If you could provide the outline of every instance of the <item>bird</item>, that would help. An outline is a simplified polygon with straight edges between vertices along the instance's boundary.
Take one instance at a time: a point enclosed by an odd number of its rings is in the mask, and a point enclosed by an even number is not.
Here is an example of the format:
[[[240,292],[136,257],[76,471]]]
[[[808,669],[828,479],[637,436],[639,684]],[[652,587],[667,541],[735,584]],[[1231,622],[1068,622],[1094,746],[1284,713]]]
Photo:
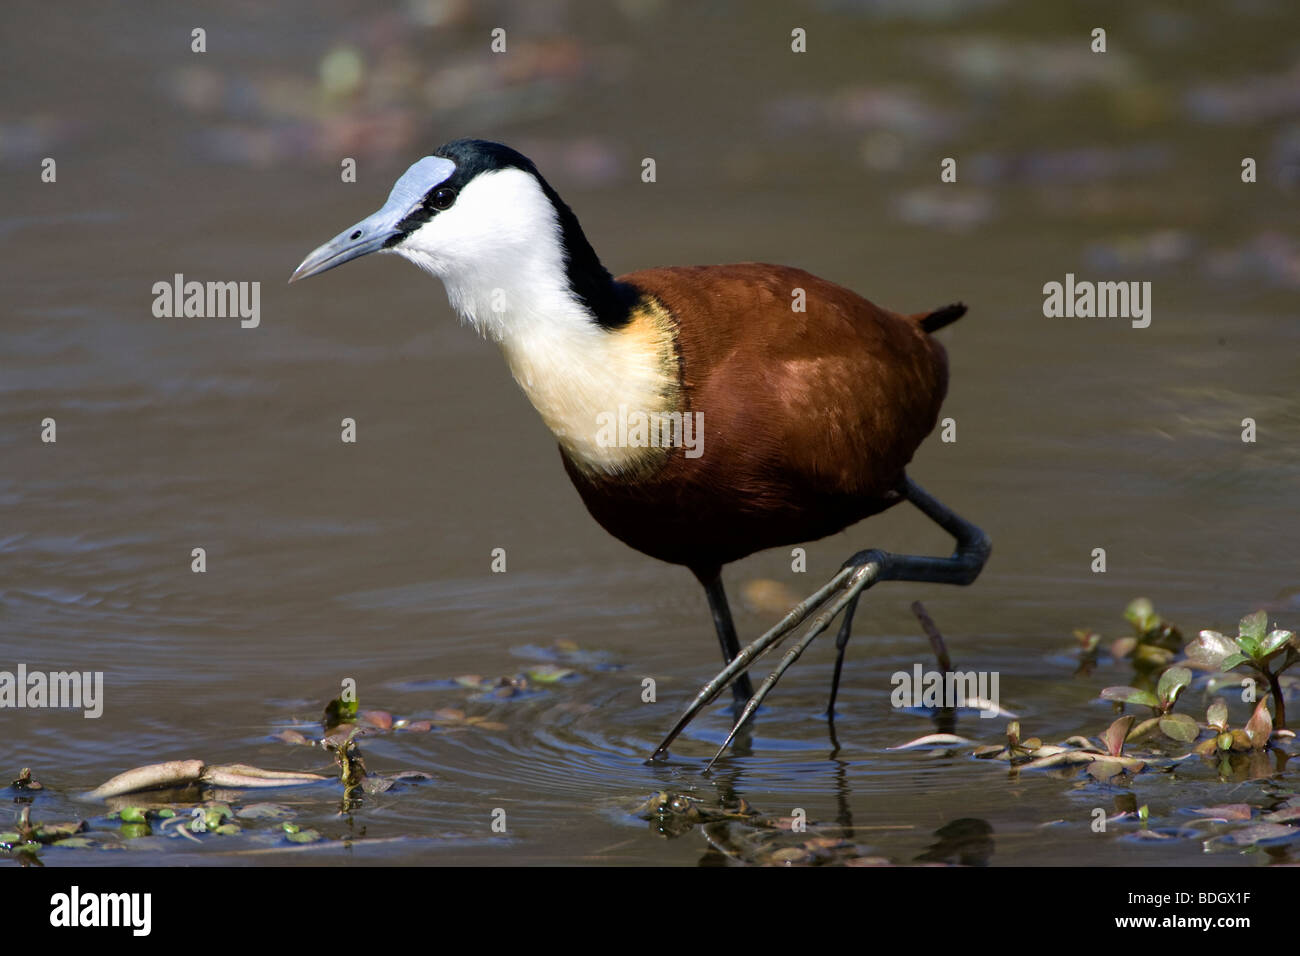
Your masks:
[[[842,612],[828,713],[832,720],[852,620],[861,592],[882,579],[968,584],[979,575],[992,549],[987,535],[925,492],[905,471],[918,447],[935,426],[948,384],[947,352],[933,334],[966,314],[961,303],[906,315],[879,307],[855,292],[797,268],[763,263],[648,268],[615,277],[604,267],[573,212],[528,158],[505,144],[457,138],[419,159],[398,178],[382,208],[311,252],[290,276],[291,284],[371,253],[396,253],[442,281],[451,306],[464,322],[498,345],[514,378],[557,440],[562,465],[591,516],[612,536],[646,555],[690,569],[705,593],[726,667],[702,689],[650,759],[667,760],[668,747],[696,714],[731,685],[736,720],[715,761],[804,648]],[[851,556],[834,577],[754,642],[741,649],[721,576],[722,567],[763,550],[819,540],[907,500],[955,538],[953,555],[933,558],[868,549]],[[809,628],[755,693],[747,666],[816,613]]]

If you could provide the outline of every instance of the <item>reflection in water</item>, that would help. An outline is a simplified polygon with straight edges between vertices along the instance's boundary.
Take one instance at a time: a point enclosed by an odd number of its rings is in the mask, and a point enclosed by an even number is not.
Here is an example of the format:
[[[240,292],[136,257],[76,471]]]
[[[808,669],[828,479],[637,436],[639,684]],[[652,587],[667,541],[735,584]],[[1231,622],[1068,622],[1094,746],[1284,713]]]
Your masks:
[[[965,866],[987,866],[991,860],[995,847],[992,826],[984,820],[975,818],[962,818],[951,822],[939,828],[935,834],[939,839],[916,858],[916,862],[959,864]]]

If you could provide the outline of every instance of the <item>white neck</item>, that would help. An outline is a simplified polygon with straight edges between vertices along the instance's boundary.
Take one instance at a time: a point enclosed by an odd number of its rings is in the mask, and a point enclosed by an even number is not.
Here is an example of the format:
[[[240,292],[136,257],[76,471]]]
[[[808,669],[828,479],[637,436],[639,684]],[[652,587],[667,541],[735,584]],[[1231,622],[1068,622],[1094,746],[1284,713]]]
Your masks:
[[[569,287],[559,225],[555,209],[532,176],[517,169],[482,174],[467,184],[451,208],[439,214],[394,250],[443,280],[451,304],[466,322],[500,346],[515,378],[574,462],[590,471],[613,474],[638,470],[659,456],[659,448],[611,447],[603,439],[598,416],[618,414],[620,406],[649,414],[678,411],[678,378],[671,318],[659,307],[642,303],[627,323],[614,330],[602,328]]]
[[[616,330],[603,329],[584,313],[548,317],[534,316],[535,321],[515,322],[513,334],[500,343],[512,373],[557,439],[579,466],[591,471],[612,474],[635,472],[659,458],[659,449],[611,445],[607,420],[622,414],[621,409],[650,414],[678,411],[680,405],[672,330],[665,312],[651,308],[638,309],[626,326]]]

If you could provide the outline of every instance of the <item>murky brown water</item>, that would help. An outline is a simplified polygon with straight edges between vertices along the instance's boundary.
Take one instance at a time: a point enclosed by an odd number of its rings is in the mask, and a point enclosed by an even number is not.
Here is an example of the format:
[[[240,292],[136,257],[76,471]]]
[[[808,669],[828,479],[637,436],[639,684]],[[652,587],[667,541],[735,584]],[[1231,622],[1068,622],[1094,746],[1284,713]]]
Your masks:
[[[1203,854],[1195,837],[1145,844],[1089,831],[1089,813],[1130,791],[1170,826],[1183,806],[1264,799],[1264,781],[1224,783],[1200,764],[1116,787],[888,748],[933,729],[926,717],[889,708],[890,674],[929,656],[908,604],[925,600],[961,668],[1000,671],[1002,703],[1044,740],[1098,733],[1110,719],[1098,689],[1131,680],[1127,664],[1075,678],[1070,629],[1088,625],[1118,637],[1124,603],[1142,594],[1191,632],[1267,606],[1283,626],[1296,627],[1300,402],[1297,397],[1300,140],[1299,12],[1284,2],[1116,5],[1066,18],[1035,3],[847,3],[789,15],[782,4],[529,4],[527,12],[426,0],[383,14],[344,3],[224,4],[196,14],[169,4],[10,5],[0,45],[5,318],[0,353],[0,668],[104,671],[105,712],[0,710],[0,774],[31,766],[48,787],[33,815],[58,820],[103,812],[74,795],[133,765],[182,757],[328,772],[329,759],[271,736],[316,716],[346,676],[357,680],[363,704],[416,720],[453,707],[491,723],[365,740],[371,770],[426,770],[436,779],[371,797],[342,817],[334,785],[268,795],[329,838],[405,839],[299,852],[284,859],[441,863],[687,863],[723,859],[698,828],[666,840],[634,808],[662,789],[789,816],[797,807],[883,858],[916,861],[963,817],[986,822],[991,863],[1240,863],[1247,857]],[[711,707],[661,767],[643,761],[718,659],[704,598],[688,573],[631,552],[592,523],[561,469],[553,442],[493,349],[456,323],[439,284],[394,258],[372,258],[301,286],[284,282],[306,252],[379,205],[396,175],[439,142],[468,134],[504,140],[532,156],[573,207],[609,268],[754,259],[800,265],[902,311],[965,300],[971,313],[948,333],[956,443],[926,442],[912,476],[993,536],[995,556],[973,589],[894,585],[874,590],[859,612],[845,676],[833,759],[823,716],[833,641],[816,643],[770,698],[752,738],[704,778],[702,764],[727,731],[727,707]],[[792,574],[787,554],[764,553],[728,571],[741,637],[755,636],[778,616],[742,603],[743,582],[772,578],[803,595],[863,546],[934,554],[950,545],[917,514],[899,510],[809,548],[809,573]],[[1066,276],[1153,282],[1150,328],[1114,319],[1045,319],[1041,286]],[[179,272],[194,280],[261,281],[261,321],[154,318],[152,285]],[[202,846],[156,837],[130,843],[139,853],[47,849],[45,863],[226,862],[275,838],[254,833]],[[550,661],[576,673],[508,700],[454,685],[457,675],[511,675]],[[322,92],[321,60],[341,48],[361,55],[360,88],[349,92],[346,53],[331,60],[335,97]],[[963,719],[959,733],[996,742],[1005,722]],[[1109,29],[1109,54],[1087,52],[1093,18]],[[943,156],[958,158],[958,184],[937,182]],[[507,28],[508,54],[488,53],[492,27]],[[1240,182],[1241,157],[1258,159],[1260,183]],[[789,52],[791,27],[807,28],[809,53]],[[339,184],[343,156],[358,159],[358,183]],[[356,445],[338,440],[342,417],[358,421]],[[506,549],[508,573],[489,573],[492,549]],[[192,27],[207,29],[207,53],[190,52]],[[207,573],[191,573],[191,548],[206,548]],[[639,181],[644,156],[657,159],[657,183]],[[658,680],[658,703],[640,702],[645,676]],[[1258,421],[1258,442],[1240,441],[1244,417]],[[57,182],[39,181],[45,156],[57,160]],[[57,420],[57,444],[40,441],[44,418]],[[1107,549],[1107,573],[1089,571],[1097,547]],[[493,809],[507,810],[507,833],[491,831]]]

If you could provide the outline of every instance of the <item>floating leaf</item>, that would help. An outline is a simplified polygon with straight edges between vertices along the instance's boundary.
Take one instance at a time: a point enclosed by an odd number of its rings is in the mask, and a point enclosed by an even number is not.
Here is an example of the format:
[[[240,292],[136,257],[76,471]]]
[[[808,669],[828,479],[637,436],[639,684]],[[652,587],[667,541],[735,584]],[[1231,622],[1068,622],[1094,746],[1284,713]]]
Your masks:
[[[63,848],[69,848],[86,849],[93,848],[96,844],[92,840],[82,837],[70,837],[53,842],[52,846]]]
[[[432,775],[419,771],[401,771],[389,773],[373,774],[367,776],[362,782],[363,790],[372,794],[385,792],[402,782],[417,782],[433,779]]]
[[[1124,772],[1124,768],[1120,763],[1104,759],[1098,759],[1089,763],[1085,769],[1087,774],[1104,783]]]
[[[302,844],[316,842],[322,839],[321,833],[313,829],[302,830],[295,825],[284,824],[286,839],[293,843]]]
[[[1197,723],[1190,717],[1180,714],[1163,715],[1159,720],[1159,725],[1162,732],[1167,736],[1173,739],[1188,743],[1194,742],[1199,735],[1200,729]]]
[[[377,710],[370,710],[359,713],[358,717],[358,722],[362,724],[382,730],[391,730],[393,726],[393,718],[390,712]]]
[[[1192,682],[1193,674],[1187,667],[1173,666],[1164,671],[1158,682],[1156,695],[1166,710],[1175,702],[1180,692]]]
[[[1101,698],[1122,703],[1143,705],[1155,708],[1159,708],[1159,702],[1155,695],[1148,691],[1128,686],[1111,686],[1103,689],[1100,693]]]
[[[525,673],[529,679],[542,683],[553,683],[564,679],[576,673],[573,669],[547,664],[542,664],[528,669]]]
[[[73,821],[75,822],[48,824],[41,824],[37,826],[32,834],[32,839],[40,843],[50,843],[85,831],[89,827],[85,821]]]
[[[289,744],[313,746],[315,741],[313,741],[300,732],[292,729],[285,729],[273,735],[273,738]]]
[[[1269,823],[1259,823],[1232,831],[1206,843],[1234,846],[1276,845],[1300,838],[1300,827],[1294,827],[1283,824]]]
[[[1204,817],[1231,822],[1249,820],[1252,816],[1252,807],[1247,804],[1239,803],[1235,804],[1207,807],[1199,807],[1189,808],[1188,812]]]

